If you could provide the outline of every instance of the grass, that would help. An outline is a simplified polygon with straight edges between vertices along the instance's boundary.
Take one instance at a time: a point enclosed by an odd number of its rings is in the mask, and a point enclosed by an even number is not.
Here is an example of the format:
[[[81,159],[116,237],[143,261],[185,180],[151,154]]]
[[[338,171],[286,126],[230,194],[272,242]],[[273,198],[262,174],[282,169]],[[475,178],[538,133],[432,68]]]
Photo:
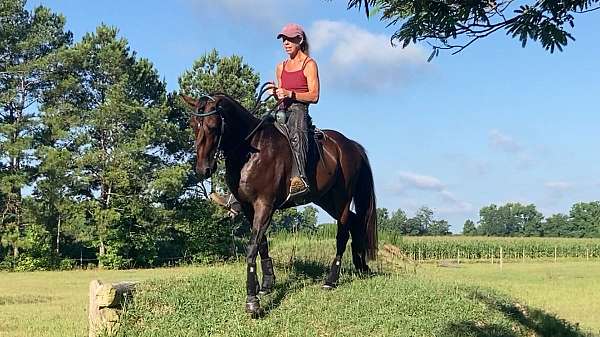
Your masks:
[[[93,279],[100,279],[107,282],[113,282],[125,280],[140,280],[169,278],[179,275],[187,275],[196,273],[198,268],[179,268],[175,269],[158,269],[115,271],[92,270],[86,271],[8,273],[0,272],[0,337],[28,337],[32,336],[49,337],[78,337],[87,336],[87,313],[88,291],[89,282]]]
[[[128,312],[121,336],[276,336],[450,336],[585,336],[570,324],[540,310],[524,306],[494,292],[438,282],[425,281],[419,276],[404,274],[379,275],[363,279],[353,275],[345,274],[341,286],[334,291],[323,291],[320,287],[325,267],[299,259],[288,272],[280,273],[280,282],[275,293],[262,300],[267,312],[263,319],[253,320],[243,312],[243,265],[227,266],[173,282],[156,281],[148,284],[144,290],[136,295],[135,303]]]
[[[575,323],[580,323],[585,328],[600,333],[600,278],[600,262],[585,262],[581,260],[577,262],[553,262],[539,263],[531,261],[524,263],[506,263],[501,270],[498,265],[482,264],[466,264],[459,268],[440,268],[433,265],[424,264],[420,273],[424,278],[439,280],[459,285],[467,285],[497,289],[512,296],[525,305],[541,308],[549,312],[557,314],[561,317]]]
[[[120,271],[91,271],[12,273],[0,273],[0,336],[23,337],[87,336],[87,288],[90,280],[97,278],[107,282],[130,280],[146,280],[129,309],[121,332],[122,336],[311,336],[353,336],[358,335],[381,336],[585,336],[587,332],[600,332],[599,304],[600,282],[600,265],[596,262],[506,263],[501,271],[497,264],[462,264],[456,268],[441,268],[434,264],[389,263],[382,259],[371,265],[378,272],[373,276],[364,279],[351,273],[350,255],[346,256],[340,287],[333,291],[324,291],[319,287],[329,267],[334,248],[334,241],[300,236],[274,239],[271,247],[276,264],[277,284],[275,293],[261,299],[267,315],[259,320],[252,320],[243,311],[245,292],[245,266],[239,263],[184,268]]]

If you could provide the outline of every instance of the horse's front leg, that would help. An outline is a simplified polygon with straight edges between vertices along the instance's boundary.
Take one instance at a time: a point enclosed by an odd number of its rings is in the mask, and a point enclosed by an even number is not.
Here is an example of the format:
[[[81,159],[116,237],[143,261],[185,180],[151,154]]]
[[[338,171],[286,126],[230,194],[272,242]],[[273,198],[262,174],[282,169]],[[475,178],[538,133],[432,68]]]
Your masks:
[[[273,207],[264,203],[258,203],[254,205],[254,216],[252,222],[252,232],[247,251],[247,280],[246,284],[247,288],[246,312],[251,314],[254,317],[258,317],[262,315],[262,311],[259,300],[257,296],[260,288],[257,275],[256,260],[258,254],[259,246],[262,241],[271,219],[273,212]]]

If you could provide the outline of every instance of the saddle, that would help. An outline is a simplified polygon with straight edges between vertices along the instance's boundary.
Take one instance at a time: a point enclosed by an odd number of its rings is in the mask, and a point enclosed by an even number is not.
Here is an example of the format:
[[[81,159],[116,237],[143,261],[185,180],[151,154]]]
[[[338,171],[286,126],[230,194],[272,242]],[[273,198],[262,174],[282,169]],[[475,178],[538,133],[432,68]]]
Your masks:
[[[307,167],[312,167],[312,163],[316,162],[321,158],[323,158],[323,142],[326,136],[323,130],[311,125],[308,130],[308,148],[307,163]],[[289,131],[286,125],[282,123],[281,123],[277,119],[273,120],[273,124],[278,131],[287,139],[288,143],[290,143],[290,138]]]

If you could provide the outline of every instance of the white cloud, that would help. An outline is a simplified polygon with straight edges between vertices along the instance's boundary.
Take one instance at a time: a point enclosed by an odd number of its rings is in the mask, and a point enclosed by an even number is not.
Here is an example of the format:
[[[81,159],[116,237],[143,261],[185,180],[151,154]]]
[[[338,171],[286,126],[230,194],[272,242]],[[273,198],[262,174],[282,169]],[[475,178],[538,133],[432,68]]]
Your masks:
[[[552,205],[565,196],[565,194],[574,188],[574,184],[564,181],[549,181],[544,183],[544,187],[548,190],[547,198],[548,196],[548,203]]]
[[[490,131],[489,136],[491,146],[498,149],[508,152],[512,153],[516,153],[522,151],[523,147],[518,143],[510,136],[509,136],[495,129]]]
[[[537,152],[527,148],[511,136],[504,133],[496,129],[494,129],[489,132],[489,141],[491,147],[506,153],[511,156],[512,156],[518,170],[526,170],[531,168],[540,163],[538,159]]]
[[[322,76],[326,78],[325,83],[365,91],[374,91],[391,87],[395,88],[407,81],[416,71],[421,70],[427,65],[425,52],[419,46],[411,45],[405,48],[393,47],[390,43],[389,36],[382,34],[374,34],[355,25],[344,22],[323,20],[314,22],[308,31],[308,36],[312,50],[322,56],[329,54],[329,58],[321,59],[320,63],[327,62],[326,67],[320,67]]]
[[[544,183],[544,186],[549,189],[555,191],[565,191],[571,189],[573,186],[573,184],[568,182],[562,181],[552,181]]]
[[[431,190],[440,191],[445,188],[444,184],[437,178],[431,176],[423,175],[411,172],[399,172],[399,176],[402,186],[424,190]]]
[[[446,184],[436,177],[410,172],[403,171],[398,173],[398,182],[391,188],[388,189],[395,194],[403,194],[411,190],[432,191],[439,197],[440,202],[439,206],[432,208],[437,212],[441,214],[452,214],[469,212],[473,210],[473,206],[471,203],[461,200],[448,190]],[[428,204],[425,202],[419,202],[413,199],[412,205],[421,204],[419,205]]]
[[[441,199],[444,201],[444,205],[436,208],[437,211],[444,214],[453,213],[464,213],[469,212],[473,210],[473,206],[470,202],[463,201],[458,198],[452,193],[446,190],[440,192]]]

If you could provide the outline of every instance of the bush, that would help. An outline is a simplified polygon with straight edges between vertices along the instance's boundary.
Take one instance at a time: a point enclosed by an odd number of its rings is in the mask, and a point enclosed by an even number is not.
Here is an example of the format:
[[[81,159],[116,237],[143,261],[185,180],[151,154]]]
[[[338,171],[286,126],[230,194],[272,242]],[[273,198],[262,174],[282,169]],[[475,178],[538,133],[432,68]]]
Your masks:
[[[55,261],[51,258],[47,257],[41,257],[23,256],[18,259],[13,271],[26,272],[34,271],[38,270],[42,271],[47,270],[51,270],[55,269],[56,265]]]
[[[131,267],[131,259],[124,258],[124,257],[119,255],[115,252],[110,250],[102,256],[99,256],[98,261],[99,259],[99,264],[102,268],[111,269],[125,269]]]
[[[72,259],[66,258],[61,260],[58,267],[59,269],[64,271],[66,270],[70,270],[74,269],[75,265],[76,265],[76,261]]]
[[[7,256],[4,260],[0,262],[0,271],[14,271],[15,261],[14,257],[12,256]]]

